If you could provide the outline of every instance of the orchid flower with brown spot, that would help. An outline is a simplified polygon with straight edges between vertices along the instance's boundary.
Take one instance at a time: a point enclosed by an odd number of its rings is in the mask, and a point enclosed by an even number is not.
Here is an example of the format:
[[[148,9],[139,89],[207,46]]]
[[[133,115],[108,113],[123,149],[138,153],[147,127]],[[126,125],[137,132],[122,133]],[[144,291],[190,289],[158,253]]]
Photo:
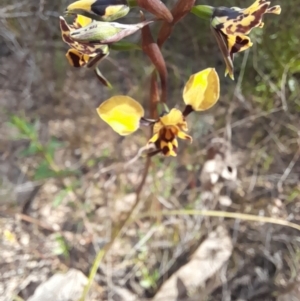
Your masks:
[[[118,42],[125,37],[134,33],[146,25],[151,23],[153,21],[146,21],[135,24],[122,24],[114,22],[104,22],[96,21],[81,15],[77,15],[73,24],[68,24],[64,18],[60,16],[60,25],[63,41],[68,44],[71,48],[66,55],[70,64],[75,67],[85,67],[94,69],[95,72],[100,81],[106,86],[111,87],[110,83],[106,79],[101,73],[97,66],[109,53],[109,46],[114,43]]]
[[[74,67],[85,67],[93,69],[101,83],[108,87],[111,87],[110,83],[106,79],[99,70],[98,65],[109,53],[109,49],[108,45],[97,44],[95,43],[93,44],[81,43],[77,41],[71,36],[71,31],[82,28],[90,24],[92,20],[86,17],[79,15],[77,15],[73,23],[74,24],[68,24],[64,18],[60,16],[60,25],[62,36],[63,41],[68,44],[70,48],[66,54],[67,59],[70,64]]]
[[[228,74],[234,80],[234,68],[233,64],[234,54],[244,51],[251,47],[253,44],[248,36],[252,29],[257,27],[262,28],[264,24],[262,20],[265,14],[281,14],[281,9],[279,5],[270,7],[271,2],[266,0],[256,0],[252,5],[247,8],[243,8],[233,7],[229,8],[225,7],[216,7],[216,8],[203,5],[199,5],[192,8],[191,12],[200,17],[209,18],[211,21],[211,27],[225,62],[226,66],[225,76]]]
[[[123,136],[128,135],[134,132],[142,125],[151,126],[153,130],[153,134],[147,145],[156,147],[154,151],[148,153],[149,156],[160,153],[166,156],[176,156],[178,148],[178,138],[192,142],[192,137],[187,134],[188,128],[186,118],[192,111],[201,111],[206,110],[213,106],[218,101],[220,90],[218,75],[214,68],[208,68],[191,76],[185,86],[183,93],[183,99],[186,105],[183,111],[175,108],[168,110],[164,103],[164,109],[159,118],[155,120],[144,118],[144,109],[137,101],[130,97],[121,95],[115,96],[105,101],[98,107],[97,111],[101,119],[111,126],[113,130]]]
[[[249,48],[253,45],[248,35],[252,29],[257,27],[262,28],[264,24],[262,20],[265,13],[280,14],[281,10],[280,6],[276,6],[270,7],[270,1],[262,0],[256,0],[251,6],[245,9],[234,7],[230,8],[222,7],[215,9],[212,16],[212,27],[225,61],[226,67],[225,75],[229,74],[232,79],[234,77],[233,70],[233,58],[235,53],[241,52]]]

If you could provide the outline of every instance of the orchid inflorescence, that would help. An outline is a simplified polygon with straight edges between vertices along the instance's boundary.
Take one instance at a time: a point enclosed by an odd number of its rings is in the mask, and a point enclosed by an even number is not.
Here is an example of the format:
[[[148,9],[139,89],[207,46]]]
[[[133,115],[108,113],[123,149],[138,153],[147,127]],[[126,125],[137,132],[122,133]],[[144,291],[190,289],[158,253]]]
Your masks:
[[[280,6],[270,6],[270,1],[264,0],[257,0],[250,6],[244,9],[236,7],[213,7],[205,5],[195,5],[196,0],[178,0],[171,12],[161,0],[79,0],[69,5],[65,12],[66,16],[73,15],[74,19],[72,23],[68,23],[63,16],[59,18],[63,41],[68,44],[70,48],[66,54],[67,59],[73,67],[85,67],[93,70],[102,84],[111,88],[109,81],[103,76],[98,67],[99,63],[108,56],[111,49],[120,50],[140,49],[146,53],[155,67],[151,79],[151,86],[150,97],[152,102],[156,102],[156,112],[152,113],[151,118],[146,118],[144,110],[140,103],[128,96],[122,95],[113,96],[102,103],[97,109],[100,118],[110,125],[114,131],[124,136],[133,133],[141,126],[151,126],[153,134],[147,145],[152,145],[155,149],[148,152],[148,156],[160,153],[166,156],[176,156],[178,145],[177,137],[192,142],[192,137],[186,133],[188,129],[186,118],[191,112],[208,110],[218,101],[220,90],[219,77],[214,68],[208,68],[192,75],[185,85],[183,92],[183,100],[186,107],[181,111],[176,108],[169,110],[166,104],[167,99],[166,94],[167,73],[166,64],[162,55],[161,50],[163,44],[171,34],[174,25],[189,13],[208,21],[215,37],[226,65],[225,74],[234,80],[234,55],[247,49],[253,45],[248,35],[252,29],[257,27],[262,28],[264,24],[262,20],[265,13],[280,14],[281,10]],[[141,11],[141,22],[134,24],[125,24],[114,21],[125,16],[134,7],[146,10],[155,16],[147,21]],[[141,30],[141,44],[137,44],[121,41],[126,37],[135,33]],[[155,22],[163,22],[156,41],[152,36],[149,25]],[[157,74],[161,83],[161,97],[156,97],[158,93]],[[159,115],[156,119],[154,115]]]

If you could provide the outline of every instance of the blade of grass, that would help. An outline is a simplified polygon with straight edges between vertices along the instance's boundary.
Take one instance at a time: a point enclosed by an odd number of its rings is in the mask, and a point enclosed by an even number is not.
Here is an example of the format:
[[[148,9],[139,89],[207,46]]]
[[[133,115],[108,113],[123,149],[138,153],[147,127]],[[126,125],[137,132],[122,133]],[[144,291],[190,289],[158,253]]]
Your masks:
[[[281,219],[270,217],[257,216],[255,215],[241,213],[229,212],[210,210],[174,210],[170,211],[152,212],[147,212],[139,215],[130,221],[134,222],[145,217],[158,216],[187,215],[197,215],[213,217],[221,217],[225,218],[238,219],[248,221],[253,221],[258,222],[275,224],[289,227],[300,231],[300,225]]]
[[[138,205],[140,201],[140,195],[144,186],[149,171],[151,160],[151,158],[147,158],[145,165],[144,172],[140,183],[136,190],[136,197],[135,202],[131,209],[128,213],[126,217],[113,231],[112,236],[110,242],[105,245],[97,254],[92,265],[91,269],[89,274],[88,281],[80,298],[79,301],[85,301],[89,291],[91,287],[99,266],[102,261],[105,257],[105,256],[110,249],[116,239],[120,234],[124,228],[125,227],[130,223],[130,219],[133,212]]]

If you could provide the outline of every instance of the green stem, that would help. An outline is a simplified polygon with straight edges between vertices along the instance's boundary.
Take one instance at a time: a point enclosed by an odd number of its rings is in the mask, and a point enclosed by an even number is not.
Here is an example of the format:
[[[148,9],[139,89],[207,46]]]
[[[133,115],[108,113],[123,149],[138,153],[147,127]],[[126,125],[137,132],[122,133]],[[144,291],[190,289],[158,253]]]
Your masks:
[[[102,260],[106,253],[106,251],[107,250],[103,249],[99,251],[95,259],[89,275],[88,282],[84,289],[84,290],[81,297],[80,297],[79,301],[85,301],[89,291],[92,285],[99,266]]]
[[[191,14],[192,13],[198,17],[199,17],[206,20],[210,20],[214,11],[214,7],[205,5],[196,5],[198,6],[194,6],[191,10]]]
[[[134,7],[138,6],[137,1],[138,0],[127,0],[127,2],[130,7]]]
[[[48,164],[54,172],[58,174],[60,171],[59,167],[56,164],[51,156],[47,151],[45,148],[38,140],[35,139],[33,140],[36,145],[36,146],[39,151],[44,157]]]
[[[166,104],[167,103],[159,102],[157,104],[157,111],[159,116],[163,116],[168,113],[170,112],[170,110]]]

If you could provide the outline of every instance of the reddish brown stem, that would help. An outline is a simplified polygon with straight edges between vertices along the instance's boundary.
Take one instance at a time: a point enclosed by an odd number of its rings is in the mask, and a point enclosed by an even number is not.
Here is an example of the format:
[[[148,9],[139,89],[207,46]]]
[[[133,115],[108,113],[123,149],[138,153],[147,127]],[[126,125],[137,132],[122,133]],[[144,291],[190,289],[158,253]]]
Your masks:
[[[171,12],[173,18],[169,18],[167,12],[164,8],[160,10],[164,5],[159,8],[157,0],[138,0],[139,6],[144,8],[151,12],[155,7],[156,13],[152,12],[157,16],[158,16],[157,11],[161,10],[161,14],[164,14],[163,20],[164,19],[168,21],[164,21],[158,35],[157,43],[155,43],[148,25],[142,28],[142,46],[143,50],[149,57],[151,61],[154,65],[160,77],[161,85],[161,97],[160,101],[166,103],[167,101],[167,77],[168,75],[165,61],[162,54],[160,49],[171,34],[174,26],[178,22],[188,13],[195,4],[195,0],[178,0]],[[150,97],[150,109],[152,118],[157,117],[156,109],[156,105],[158,100],[158,87],[157,82],[156,71],[154,71],[151,78]],[[145,19],[142,13],[142,22]]]
[[[167,100],[167,75],[168,77],[167,71],[166,64],[160,49],[157,44],[154,40],[151,33],[149,26],[148,25],[142,28],[142,49],[147,55],[150,59],[156,69],[154,72],[151,79],[151,92],[150,99],[157,99],[157,82],[155,87],[153,81],[156,81],[156,70],[159,75],[161,83],[161,101],[165,103]],[[153,105],[151,102],[151,108]]]
[[[195,0],[178,0],[177,2],[171,11],[171,12],[173,16],[173,20],[171,23],[165,22],[163,23],[158,35],[158,40],[157,42],[160,48],[161,48],[163,44],[168,38],[170,36],[175,25],[177,23],[189,12],[194,5],[195,4]]]
[[[173,17],[172,14],[166,6],[159,0],[137,0],[137,3],[139,7],[143,8],[153,14],[159,19],[165,20],[165,21],[169,23],[173,21]]]
[[[151,76],[150,89],[150,115],[152,119],[156,119],[158,118],[157,109],[157,104],[159,100],[159,95],[157,79],[157,75],[155,71],[155,69]]]

